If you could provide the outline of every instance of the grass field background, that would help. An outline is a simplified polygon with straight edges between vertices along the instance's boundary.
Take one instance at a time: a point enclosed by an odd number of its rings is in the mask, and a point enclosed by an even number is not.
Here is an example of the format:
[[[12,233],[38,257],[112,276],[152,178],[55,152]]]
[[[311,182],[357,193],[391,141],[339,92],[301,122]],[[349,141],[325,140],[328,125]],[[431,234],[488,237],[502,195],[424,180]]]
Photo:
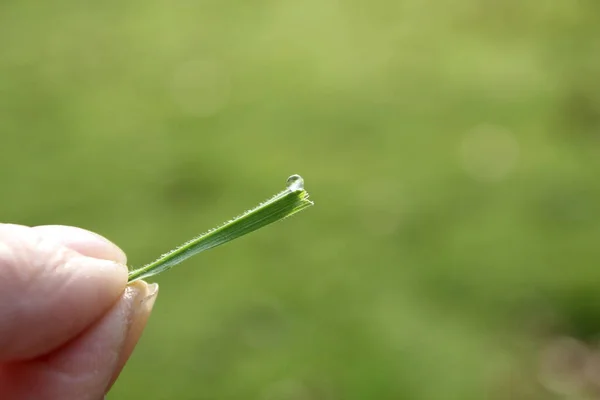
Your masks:
[[[547,342],[566,335],[594,346],[600,326],[600,3],[593,0],[573,2],[464,0],[448,1],[386,0],[226,1],[109,0],[104,2],[4,0],[0,4],[0,220],[8,223],[77,225],[105,235],[126,250],[132,267],[144,264],[172,247],[258,203],[283,188],[288,175],[300,173],[316,206],[300,215],[191,260],[156,279],[162,288],[146,333],[108,399],[341,400],[376,399],[559,399],[564,390],[540,380],[540,357]]]

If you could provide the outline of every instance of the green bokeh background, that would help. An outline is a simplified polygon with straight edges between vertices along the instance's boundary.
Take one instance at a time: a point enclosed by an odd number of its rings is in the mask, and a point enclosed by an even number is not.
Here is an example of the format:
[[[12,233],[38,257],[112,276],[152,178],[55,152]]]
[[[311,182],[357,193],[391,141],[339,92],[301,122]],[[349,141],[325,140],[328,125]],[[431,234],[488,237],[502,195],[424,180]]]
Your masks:
[[[600,327],[600,4],[595,0],[559,2],[536,0],[375,1],[335,0],[275,1],[108,0],[104,2],[7,0],[0,2],[0,219],[6,223],[77,225],[103,234],[124,248],[135,267],[281,190],[288,175],[301,173],[316,206],[300,215],[202,255],[155,279],[162,289],[144,337],[108,399],[248,399],[273,400],[436,399],[559,399],[537,382],[539,349],[549,336],[569,335],[593,344]]]

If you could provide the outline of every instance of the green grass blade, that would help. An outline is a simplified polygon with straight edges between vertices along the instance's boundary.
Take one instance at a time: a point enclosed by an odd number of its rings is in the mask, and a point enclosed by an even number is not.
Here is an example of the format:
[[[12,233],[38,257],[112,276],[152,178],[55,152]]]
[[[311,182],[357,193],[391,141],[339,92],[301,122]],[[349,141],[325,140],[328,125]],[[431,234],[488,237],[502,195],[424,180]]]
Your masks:
[[[286,189],[254,208],[233,219],[217,228],[211,230],[191,240],[163,255],[155,261],[135,270],[130,271],[128,281],[131,282],[158,274],[201,252],[226,243],[270,224],[288,217],[314,204],[308,198],[308,193],[304,190],[302,178],[298,175],[293,175],[288,179]]]

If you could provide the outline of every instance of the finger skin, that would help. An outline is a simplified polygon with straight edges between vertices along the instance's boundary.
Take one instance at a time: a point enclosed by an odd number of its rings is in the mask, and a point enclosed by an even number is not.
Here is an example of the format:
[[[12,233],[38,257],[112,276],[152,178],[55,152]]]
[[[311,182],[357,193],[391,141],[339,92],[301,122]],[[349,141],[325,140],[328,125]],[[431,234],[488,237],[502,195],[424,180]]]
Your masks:
[[[114,261],[88,257],[62,244],[60,236],[50,238],[44,235],[44,228],[34,229],[18,225],[0,224],[0,363],[26,360],[41,356],[71,340],[107,312],[119,298],[127,285],[127,267]],[[95,244],[79,245],[79,250],[90,249],[94,255],[101,255],[102,241],[96,240]],[[66,242],[77,243],[75,239],[66,237]],[[65,236],[72,235],[74,231],[69,231]],[[114,255],[114,249],[106,252]]]
[[[55,240],[64,246],[76,251],[81,254],[89,257],[114,261],[123,265],[127,265],[127,258],[124,252],[117,246],[105,238],[93,232],[76,227],[57,225],[44,225],[30,228],[40,235]]]
[[[25,400],[102,399],[114,382],[131,354],[143,331],[158,292],[158,286],[139,281],[127,286],[126,256],[116,245],[99,235],[79,228],[56,225],[33,227],[0,223],[0,400]]]
[[[0,395],[3,400],[35,400],[39,399],[56,400],[70,399],[85,400],[97,400],[103,398],[135,345],[148,318],[158,291],[157,284],[148,285],[141,280],[127,287],[117,303],[98,321],[71,342],[51,353],[36,360],[10,364],[0,371]]]
[[[13,224],[0,223],[0,229],[12,230],[14,232],[20,231],[26,234],[29,231],[33,231],[38,235],[46,238],[73,250],[85,256],[95,258],[114,261],[123,265],[127,265],[127,258],[124,252],[117,246],[106,238],[95,233],[78,227],[59,225],[44,225],[29,227],[21,225]]]

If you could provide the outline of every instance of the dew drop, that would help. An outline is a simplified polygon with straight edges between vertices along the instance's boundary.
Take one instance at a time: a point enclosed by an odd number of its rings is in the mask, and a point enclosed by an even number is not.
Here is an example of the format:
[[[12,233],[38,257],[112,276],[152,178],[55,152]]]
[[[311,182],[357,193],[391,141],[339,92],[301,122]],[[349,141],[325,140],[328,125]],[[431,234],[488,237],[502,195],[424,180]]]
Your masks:
[[[300,175],[294,174],[289,177],[286,182],[286,186],[288,190],[293,191],[303,190],[304,188],[304,181],[302,177]]]

